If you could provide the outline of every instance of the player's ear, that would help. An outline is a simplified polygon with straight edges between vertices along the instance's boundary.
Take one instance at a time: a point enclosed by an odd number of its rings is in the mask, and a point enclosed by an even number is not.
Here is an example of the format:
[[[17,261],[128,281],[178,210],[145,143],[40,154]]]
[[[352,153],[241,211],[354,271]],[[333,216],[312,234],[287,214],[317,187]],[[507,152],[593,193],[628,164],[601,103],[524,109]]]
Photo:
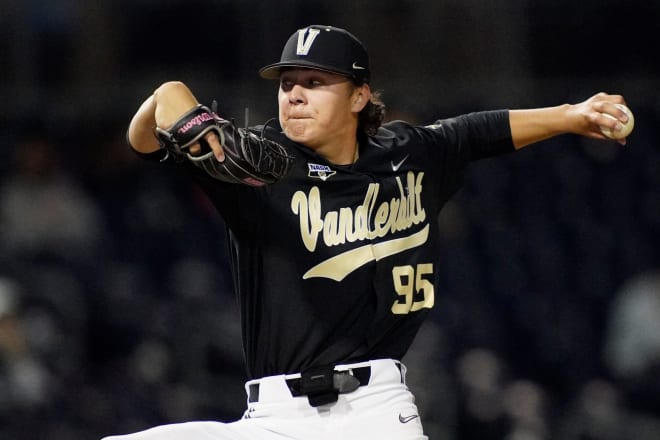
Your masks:
[[[369,101],[371,96],[371,93],[369,85],[365,83],[365,84],[355,87],[351,99],[352,111],[358,113],[364,108]]]

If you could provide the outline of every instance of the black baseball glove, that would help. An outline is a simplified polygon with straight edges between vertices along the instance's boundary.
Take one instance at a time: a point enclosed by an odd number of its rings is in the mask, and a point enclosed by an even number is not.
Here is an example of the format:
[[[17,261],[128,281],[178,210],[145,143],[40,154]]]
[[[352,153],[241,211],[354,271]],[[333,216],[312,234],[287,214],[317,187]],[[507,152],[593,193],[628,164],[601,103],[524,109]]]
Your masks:
[[[263,136],[268,123],[260,130],[237,128],[233,122],[220,118],[214,111],[200,104],[193,108],[166,130],[157,127],[155,133],[162,148],[166,149],[168,153],[180,159],[186,159],[203,170],[212,177],[225,182],[246,184],[252,186],[261,186],[275,183],[287,174],[294,159],[284,146]],[[225,160],[221,162],[217,160],[204,138],[205,134],[212,130],[216,133],[225,153]],[[202,148],[201,154],[191,154],[189,150],[194,143],[199,143]]]

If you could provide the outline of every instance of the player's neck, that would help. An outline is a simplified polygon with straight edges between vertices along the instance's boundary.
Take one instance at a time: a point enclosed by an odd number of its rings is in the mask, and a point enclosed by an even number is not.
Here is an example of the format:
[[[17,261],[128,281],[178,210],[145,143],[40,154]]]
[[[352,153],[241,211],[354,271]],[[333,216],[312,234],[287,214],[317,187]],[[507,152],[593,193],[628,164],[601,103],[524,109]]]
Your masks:
[[[322,145],[318,145],[314,150],[325,158],[328,162],[338,165],[349,165],[354,163],[357,159],[359,154],[358,141],[356,135],[356,128],[351,130],[347,130],[342,133],[338,133],[333,137],[326,140]]]
[[[352,164],[357,160],[359,153],[358,144],[355,139],[351,144],[337,148],[329,145],[316,149],[315,150],[329,162],[336,165],[348,165]]]

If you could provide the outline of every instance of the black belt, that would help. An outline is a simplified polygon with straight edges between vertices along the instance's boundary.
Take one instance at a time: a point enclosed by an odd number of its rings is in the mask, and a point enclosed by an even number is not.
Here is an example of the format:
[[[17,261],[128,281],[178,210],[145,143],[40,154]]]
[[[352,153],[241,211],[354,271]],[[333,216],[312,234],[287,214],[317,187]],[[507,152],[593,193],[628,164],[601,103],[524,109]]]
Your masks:
[[[368,385],[371,375],[371,366],[353,368],[348,370],[337,371],[330,367],[325,367],[310,369],[302,373],[300,378],[284,379],[293,397],[307,396],[309,401],[310,405],[315,407],[326,404],[336,402],[339,394],[345,394],[354,391],[361,386]],[[259,383],[249,384],[248,391],[248,402],[253,403],[259,401]]]

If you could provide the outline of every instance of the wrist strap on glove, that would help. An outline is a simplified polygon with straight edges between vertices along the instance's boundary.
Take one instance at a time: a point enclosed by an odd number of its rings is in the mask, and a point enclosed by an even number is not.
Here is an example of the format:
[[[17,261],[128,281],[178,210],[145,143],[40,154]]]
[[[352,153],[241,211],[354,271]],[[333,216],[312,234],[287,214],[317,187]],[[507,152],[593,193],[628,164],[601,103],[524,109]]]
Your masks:
[[[261,186],[274,183],[284,177],[289,171],[294,158],[289,153],[285,147],[278,143],[265,137],[265,129],[272,120],[267,122],[259,132],[246,128],[237,128],[233,122],[220,118],[214,111],[200,104],[193,108],[174,123],[172,127],[166,130],[156,127],[155,134],[161,147],[180,160],[187,160],[204,171],[212,177],[225,182],[246,184],[252,186]],[[215,132],[225,153],[225,160],[219,163],[204,137],[210,130]],[[197,143],[201,146],[202,152],[197,155],[190,154],[190,147]]]

